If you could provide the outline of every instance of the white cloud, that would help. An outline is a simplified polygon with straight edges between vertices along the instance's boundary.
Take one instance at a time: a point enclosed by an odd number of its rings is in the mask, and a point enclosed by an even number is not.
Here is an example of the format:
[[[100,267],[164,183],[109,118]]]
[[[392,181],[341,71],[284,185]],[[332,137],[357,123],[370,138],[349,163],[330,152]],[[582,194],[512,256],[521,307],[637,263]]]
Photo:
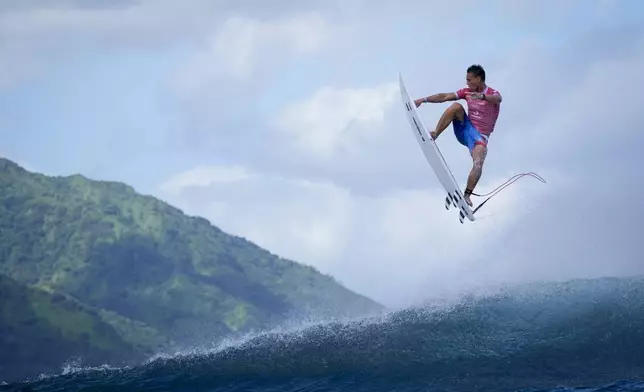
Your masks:
[[[220,6],[220,2],[199,0],[185,2],[180,5],[172,0],[145,0],[134,2],[126,2],[119,6],[99,8],[101,7],[49,6],[28,7],[0,14],[0,32],[15,39],[30,39],[65,45],[57,39],[67,34],[85,33],[90,37],[114,41],[123,44],[161,42],[185,36],[201,30],[215,19],[216,12]]]
[[[315,92],[309,99],[289,105],[279,113],[274,125],[282,141],[291,147],[298,156],[304,156],[312,160],[319,160],[325,163],[337,157],[342,152],[363,150],[370,140],[381,138],[385,131],[385,115],[399,96],[397,84],[387,83],[376,87],[359,89],[324,87]]]
[[[176,194],[181,192],[187,188],[208,186],[214,183],[226,183],[242,181],[247,179],[251,176],[246,169],[240,166],[221,167],[205,166],[198,166],[178,174],[162,184],[161,190],[169,194]]]
[[[221,173],[240,173],[239,167],[203,167],[198,170],[192,170],[178,174],[166,182],[161,188],[167,199],[187,206],[186,212],[205,216],[224,229],[247,237],[272,251],[292,258],[305,256],[303,261],[317,265],[331,262],[336,259],[347,237],[351,215],[351,194],[331,183],[309,181],[305,179],[290,179],[253,172],[242,169],[243,175],[232,176],[234,181],[228,176],[222,181]],[[259,194],[262,199],[257,201]]]
[[[245,143],[248,138],[256,139],[255,134],[265,128],[263,114],[271,111],[275,101],[280,99],[281,91],[289,89],[298,76],[289,76],[284,73],[284,68],[297,69],[295,65],[300,60],[314,65],[317,60],[325,61],[351,46],[360,35],[355,25],[335,20],[322,10],[306,9],[279,13],[271,18],[233,13],[225,17],[221,23],[215,24],[205,39],[195,41],[196,53],[187,57],[175,70],[168,83],[176,102],[180,104],[180,116],[187,130],[181,134],[182,139],[193,149],[221,145],[223,139],[230,143]],[[226,132],[231,128],[237,129],[233,135]],[[274,78],[284,78],[278,84]]]
[[[275,19],[263,20],[255,18],[236,16],[229,17],[213,31],[203,50],[178,71],[177,80],[179,89],[185,93],[202,87],[205,82],[216,82],[220,79],[231,78],[237,82],[247,83],[255,78],[257,72],[265,73],[267,68],[273,70],[293,56],[314,54],[328,44],[334,32],[334,27],[317,12],[306,12]]]
[[[217,9],[221,3],[216,1],[195,0],[178,3],[171,0],[145,0],[134,2],[126,2],[108,7],[104,4],[94,7],[80,7],[75,4],[66,4],[59,2],[47,4],[29,4],[0,12],[0,35],[3,39],[0,43],[0,87],[13,86],[44,74],[58,64],[64,64],[100,51],[106,48],[160,49],[179,43],[185,38],[198,36],[217,22]]]
[[[385,303],[398,305],[415,300],[426,284],[432,284],[429,293],[463,286],[452,280],[457,276],[473,278],[467,270],[473,256],[485,254],[507,227],[521,218],[522,210],[529,213],[529,208],[521,204],[520,192],[530,187],[517,186],[499,194],[484,207],[477,222],[460,224],[454,211],[446,211],[443,205],[443,192],[434,188],[410,190],[396,189],[377,196],[359,194],[328,181],[311,181],[300,178],[288,178],[243,170],[244,176],[233,176],[235,181],[221,181],[221,173],[237,173],[240,168],[216,167],[202,168],[177,174],[162,187],[162,197],[188,213],[203,216],[225,231],[246,237],[277,254],[311,265],[335,276],[350,287]]]
[[[615,132],[614,113],[619,112],[621,116],[638,114],[638,102],[628,98],[628,92],[632,85],[638,85],[644,82],[644,76],[636,73],[626,77],[635,64],[644,64],[644,37],[641,33],[636,36],[631,36],[629,42],[629,53],[623,57],[619,55],[600,57],[584,63],[572,65],[572,76],[568,65],[560,65],[557,58],[559,53],[533,46],[523,47],[510,60],[497,79],[504,80],[504,88],[509,99],[504,103],[503,112],[499,120],[501,132],[508,133],[503,137],[508,142],[516,144],[519,140],[538,149],[543,146],[561,153],[577,142],[584,144],[586,140],[596,139]],[[519,79],[526,74],[533,75],[535,88],[526,89],[523,85],[513,86],[510,81]],[[628,129],[619,129],[619,133],[628,132]],[[566,45],[561,51],[572,49]]]

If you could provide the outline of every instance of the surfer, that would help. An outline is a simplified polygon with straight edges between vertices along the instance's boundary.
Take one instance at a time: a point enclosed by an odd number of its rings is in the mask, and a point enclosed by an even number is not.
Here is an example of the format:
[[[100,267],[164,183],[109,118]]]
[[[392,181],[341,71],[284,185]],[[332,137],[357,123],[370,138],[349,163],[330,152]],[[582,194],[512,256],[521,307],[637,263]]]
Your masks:
[[[466,87],[450,93],[439,93],[414,100],[416,107],[424,103],[440,103],[465,99],[468,106],[467,114],[462,105],[456,102],[446,109],[438,121],[434,131],[429,133],[434,140],[452,123],[455,135],[458,141],[469,149],[473,162],[473,166],[469,174],[465,191],[464,197],[469,206],[473,205],[470,197],[482,174],[482,169],[487,153],[487,147],[489,136],[493,131],[499,114],[502,97],[498,91],[486,85],[486,74],[482,66],[475,64],[467,68],[466,75]]]

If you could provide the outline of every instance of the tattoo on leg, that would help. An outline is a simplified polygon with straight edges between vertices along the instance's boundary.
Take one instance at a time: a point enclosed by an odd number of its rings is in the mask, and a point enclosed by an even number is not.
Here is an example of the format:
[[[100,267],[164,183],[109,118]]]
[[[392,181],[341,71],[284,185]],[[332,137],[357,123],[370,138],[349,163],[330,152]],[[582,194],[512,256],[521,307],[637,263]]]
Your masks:
[[[487,147],[480,145],[476,145],[472,153],[473,162],[473,166],[468,178],[467,184],[467,188],[473,190],[476,186],[482,174],[482,168],[486,157],[487,151]]]

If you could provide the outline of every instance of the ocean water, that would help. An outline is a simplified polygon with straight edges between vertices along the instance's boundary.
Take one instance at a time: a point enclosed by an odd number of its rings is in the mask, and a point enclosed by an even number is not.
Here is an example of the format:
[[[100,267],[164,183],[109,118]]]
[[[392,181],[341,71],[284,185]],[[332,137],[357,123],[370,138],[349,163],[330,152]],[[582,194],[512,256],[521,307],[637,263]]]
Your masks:
[[[364,319],[310,323],[249,335],[242,338],[172,354],[163,354],[135,366],[121,367],[82,368],[82,364],[68,367],[59,374],[43,375],[38,379],[0,386],[1,391],[372,391],[644,391],[644,279],[608,279],[562,285],[537,285],[516,289],[502,290],[490,295],[465,297],[453,303],[401,310]]]

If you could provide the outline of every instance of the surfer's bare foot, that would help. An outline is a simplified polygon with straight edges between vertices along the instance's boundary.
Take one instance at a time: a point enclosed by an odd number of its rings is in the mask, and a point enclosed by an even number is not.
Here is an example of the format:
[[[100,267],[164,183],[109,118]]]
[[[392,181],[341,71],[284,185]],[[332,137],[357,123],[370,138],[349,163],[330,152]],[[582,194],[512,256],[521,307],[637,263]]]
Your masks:
[[[469,206],[472,207],[473,205],[470,196],[472,194],[472,190],[470,188],[466,188],[463,195],[464,199]]]
[[[470,198],[470,195],[465,193],[464,198],[467,204],[471,207],[473,206],[473,204]]]

